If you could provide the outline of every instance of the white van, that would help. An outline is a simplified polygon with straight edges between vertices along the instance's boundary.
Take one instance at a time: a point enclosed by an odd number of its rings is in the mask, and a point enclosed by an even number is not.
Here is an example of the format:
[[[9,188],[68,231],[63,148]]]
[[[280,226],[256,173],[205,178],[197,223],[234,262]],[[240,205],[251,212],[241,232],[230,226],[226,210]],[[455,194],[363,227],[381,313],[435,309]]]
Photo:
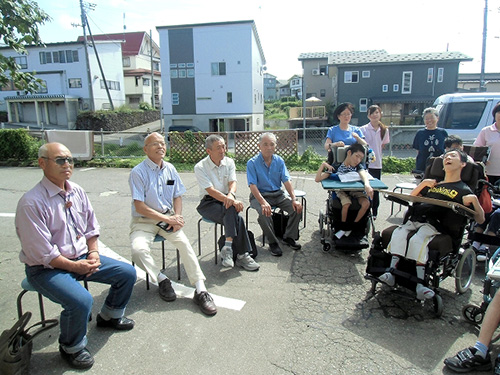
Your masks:
[[[465,144],[472,144],[483,127],[493,124],[494,120],[492,113],[493,108],[500,100],[500,93],[491,93],[484,92],[480,93],[458,93],[441,95],[435,100],[434,105],[439,112],[439,116],[438,127],[446,129],[449,135],[457,135],[461,137]]]

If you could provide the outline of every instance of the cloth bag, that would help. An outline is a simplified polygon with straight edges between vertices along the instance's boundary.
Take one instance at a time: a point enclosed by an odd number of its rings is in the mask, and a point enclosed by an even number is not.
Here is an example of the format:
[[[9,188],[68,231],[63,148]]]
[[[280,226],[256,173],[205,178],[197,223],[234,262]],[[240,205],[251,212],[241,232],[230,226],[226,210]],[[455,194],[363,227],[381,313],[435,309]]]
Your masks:
[[[28,323],[32,316],[31,312],[26,312],[14,325],[13,327],[2,332],[0,336],[0,375],[20,375],[29,374],[30,370],[30,359],[32,351],[33,341],[33,336],[28,333],[30,328],[26,329]]]

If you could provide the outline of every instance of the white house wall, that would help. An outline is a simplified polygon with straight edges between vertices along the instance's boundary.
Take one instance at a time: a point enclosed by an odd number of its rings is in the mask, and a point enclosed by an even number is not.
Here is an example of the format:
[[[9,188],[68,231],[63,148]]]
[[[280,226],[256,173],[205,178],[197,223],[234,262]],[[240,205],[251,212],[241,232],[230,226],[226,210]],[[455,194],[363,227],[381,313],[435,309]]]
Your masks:
[[[96,42],[96,46],[105,77],[107,81],[112,81],[119,82],[120,90],[110,90],[110,94],[115,108],[125,104],[125,87],[123,73],[121,43],[102,43]],[[89,48],[89,57],[91,72],[94,101],[96,110],[104,109],[105,105],[110,103],[105,88],[101,88],[101,79],[103,79],[93,48]]]

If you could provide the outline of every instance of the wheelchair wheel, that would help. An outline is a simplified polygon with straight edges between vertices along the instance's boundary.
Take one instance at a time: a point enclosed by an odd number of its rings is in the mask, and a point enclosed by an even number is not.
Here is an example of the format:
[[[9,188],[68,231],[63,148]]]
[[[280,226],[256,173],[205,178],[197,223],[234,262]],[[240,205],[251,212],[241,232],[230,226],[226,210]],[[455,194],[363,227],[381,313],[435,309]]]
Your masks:
[[[484,312],[481,308],[476,305],[470,304],[468,304],[462,308],[462,316],[468,321],[475,324],[481,324],[483,320],[484,316]]]
[[[443,302],[441,297],[439,294],[435,294],[433,298],[432,297],[433,304],[433,308],[436,319],[437,318],[441,317],[441,316],[443,312]]]
[[[461,256],[456,268],[455,273],[455,284],[457,293],[462,294],[466,292],[470,286],[475,269],[476,263],[476,257],[474,251],[469,246],[464,252]]]
[[[323,249],[322,247],[323,252],[327,253],[328,252],[331,250],[331,244],[329,242],[325,242],[323,245]]]

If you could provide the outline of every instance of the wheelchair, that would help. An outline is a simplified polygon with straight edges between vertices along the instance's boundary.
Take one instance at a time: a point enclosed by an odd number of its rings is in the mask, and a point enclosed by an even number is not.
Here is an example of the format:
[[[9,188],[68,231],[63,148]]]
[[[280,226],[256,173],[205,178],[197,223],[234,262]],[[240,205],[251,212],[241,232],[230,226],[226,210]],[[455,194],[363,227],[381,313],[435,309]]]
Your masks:
[[[392,255],[386,251],[393,232],[398,226],[392,226],[375,235],[368,260],[365,278],[371,282],[371,294],[377,294],[377,285],[382,282],[377,278],[385,272],[392,272],[396,280],[396,285],[388,290],[407,298],[416,299],[415,285],[420,282],[425,286],[433,290],[435,294],[432,300],[433,310],[436,317],[442,316],[443,304],[439,291],[440,282],[451,276],[455,278],[456,293],[462,294],[466,292],[471,284],[475,269],[476,261],[475,253],[469,242],[463,241],[467,226],[473,218],[455,207],[455,212],[463,215],[463,219],[449,224],[454,233],[462,233],[457,238],[441,233],[435,236],[428,246],[429,254],[425,269],[424,280],[418,279],[416,273],[416,264],[414,260],[403,258],[398,262],[397,269],[390,269]],[[482,172],[481,166],[468,162],[461,172],[462,180],[470,187],[472,191],[476,191],[477,182]],[[431,159],[426,168],[424,178],[432,178],[440,181],[444,179],[443,158],[437,157]],[[389,197],[387,198],[409,207],[404,219],[404,224],[410,218],[415,206],[406,201]],[[410,232],[408,239],[415,233]]]
[[[371,228],[373,234],[375,229],[370,207],[362,218],[356,224],[354,221],[361,207],[357,199],[351,197],[352,203],[349,209],[346,222],[341,222],[341,216],[342,206],[336,194],[336,191],[345,191],[360,190],[360,187],[353,189],[352,185],[335,182],[329,181],[336,187],[328,187],[323,180],[321,185],[328,190],[328,196],[325,203],[325,209],[320,210],[318,219],[322,248],[323,252],[328,252],[333,248],[347,252],[356,252],[369,247],[368,237]],[[332,152],[329,153],[330,158],[328,162],[335,167],[338,167],[345,158],[348,147],[332,147]],[[375,186],[371,183],[374,189],[387,188],[381,181],[376,179]],[[338,237],[339,231],[350,232],[349,236],[343,235]],[[366,165],[368,161],[368,154],[365,160]]]

